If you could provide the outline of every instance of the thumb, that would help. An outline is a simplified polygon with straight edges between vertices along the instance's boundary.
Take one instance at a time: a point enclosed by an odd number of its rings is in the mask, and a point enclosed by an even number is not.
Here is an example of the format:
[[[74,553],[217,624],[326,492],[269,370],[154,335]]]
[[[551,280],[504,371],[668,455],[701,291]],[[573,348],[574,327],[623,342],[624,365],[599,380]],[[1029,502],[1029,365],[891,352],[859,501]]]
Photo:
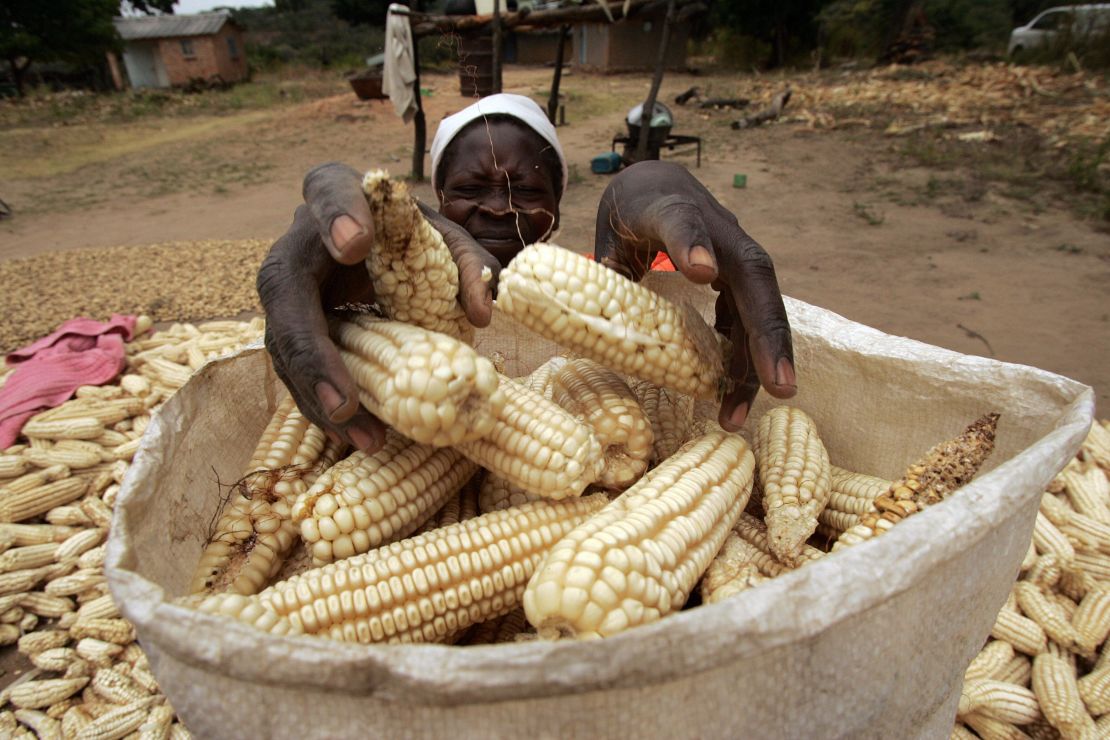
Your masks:
[[[660,241],[673,263],[692,283],[709,284],[718,277],[718,265],[713,250],[713,244],[699,208],[689,199],[679,195],[660,198],[650,206],[646,215],[646,225],[654,238]]]

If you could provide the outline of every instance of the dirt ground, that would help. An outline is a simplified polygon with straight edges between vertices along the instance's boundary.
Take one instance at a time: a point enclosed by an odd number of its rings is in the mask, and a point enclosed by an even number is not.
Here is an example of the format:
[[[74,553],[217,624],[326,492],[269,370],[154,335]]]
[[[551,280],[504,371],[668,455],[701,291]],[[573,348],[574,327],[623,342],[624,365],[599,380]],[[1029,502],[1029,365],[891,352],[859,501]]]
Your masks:
[[[673,107],[678,117],[675,132],[702,136],[704,141],[700,168],[692,152],[664,152],[664,157],[687,165],[773,256],[783,292],[882,330],[955,350],[1051,370],[1095,387],[1100,417],[1110,406],[1110,240],[1103,221],[1085,218],[1061,198],[1016,198],[1004,188],[979,183],[974,171],[956,164],[941,171],[905,156],[905,141],[864,125],[826,131],[791,120],[740,132],[728,128],[737,113]],[[363,102],[337,88],[337,95],[310,102],[218,116],[144,120],[132,123],[0,130],[0,196],[15,210],[15,217],[0,221],[0,261],[28,257],[52,251],[185,240],[253,238],[272,239],[284,231],[299,200],[301,176],[314,163],[338,159],[360,169],[382,165],[396,174],[408,173],[411,133],[386,102]],[[648,77],[572,74],[564,79],[567,125],[559,130],[572,170],[557,242],[582,250],[590,249],[596,205],[609,178],[590,174],[590,158],[609,149],[611,136],[623,132],[623,114],[647,95]],[[429,140],[438,120],[466,105],[454,74],[426,75]],[[695,83],[719,95],[744,94],[744,77],[673,75],[666,76],[659,99],[668,101]],[[505,91],[545,97],[551,71],[541,68],[508,68],[504,76]],[[747,188],[731,187],[736,173],[747,174]],[[418,196],[432,198],[427,183],[415,187]],[[978,146],[1008,147],[1006,139]]]

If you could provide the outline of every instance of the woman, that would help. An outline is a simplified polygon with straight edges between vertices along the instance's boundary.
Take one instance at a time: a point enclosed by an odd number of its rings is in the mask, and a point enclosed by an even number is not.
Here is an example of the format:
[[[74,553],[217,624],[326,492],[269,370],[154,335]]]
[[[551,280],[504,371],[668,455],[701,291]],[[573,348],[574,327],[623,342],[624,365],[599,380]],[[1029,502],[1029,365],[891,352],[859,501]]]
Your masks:
[[[596,221],[595,257],[607,266],[637,280],[661,250],[688,279],[718,288],[717,329],[731,338],[735,349],[729,372],[735,385],[723,400],[718,420],[725,429],[737,430],[743,423],[760,384],[775,397],[788,398],[796,392],[789,326],[771,260],[722,205],[684,167],[660,161],[644,161],[617,174],[603,194]],[[304,181],[305,204],[297,209],[290,230],[275,242],[258,275],[258,289],[267,318],[266,343],[277,371],[304,413],[329,433],[371,452],[384,442],[384,425],[358,404],[357,389],[328,336],[324,309],[350,302],[371,302],[374,296],[363,262],[373,243],[374,226],[361,187],[361,174],[343,165],[329,162],[310,171]],[[484,98],[441,122],[431,148],[434,191],[439,202],[439,213],[421,203],[424,214],[444,236],[460,271],[460,303],[471,323],[481,328],[490,322],[498,272],[525,245],[548,238],[559,226],[559,203],[567,183],[567,165],[553,127],[535,101],[519,95],[501,94]],[[488,283],[481,280],[483,267],[491,268],[496,279]]]

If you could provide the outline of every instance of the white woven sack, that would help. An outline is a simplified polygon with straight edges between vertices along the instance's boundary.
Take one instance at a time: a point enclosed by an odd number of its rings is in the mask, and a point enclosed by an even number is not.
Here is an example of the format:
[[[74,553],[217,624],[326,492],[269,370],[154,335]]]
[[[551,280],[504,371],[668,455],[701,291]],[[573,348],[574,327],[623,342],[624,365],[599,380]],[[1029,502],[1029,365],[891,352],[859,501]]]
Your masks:
[[[799,301],[788,300],[800,392],[792,402],[814,416],[834,464],[890,478],[939,440],[951,437],[984,412],[1001,412],[996,451],[980,477],[948,500],[908,520],[880,538],[828,557],[715,606],[693,608],[600,642],[535,642],[467,647],[431,645],[361,646],[312,637],[276,638],[237,623],[177,606],[172,601],[184,593],[218,504],[217,480],[234,481],[241,473],[280,393],[263,349],[206,365],[154,418],[118,498],[106,565],[112,592],[135,625],[156,677],[183,721],[199,737],[241,738],[446,737],[458,738],[677,737],[948,737],[965,667],[985,639],[1027,548],[1041,490],[1077,449],[1093,418],[1093,392],[1079,383],[1037,369],[958,354],[879,332]],[[552,346],[500,322],[480,339],[482,350],[498,349],[523,371],[554,352]],[[650,279],[660,292],[708,307],[707,296],[675,275]],[[757,419],[771,400],[762,393],[751,417]]]

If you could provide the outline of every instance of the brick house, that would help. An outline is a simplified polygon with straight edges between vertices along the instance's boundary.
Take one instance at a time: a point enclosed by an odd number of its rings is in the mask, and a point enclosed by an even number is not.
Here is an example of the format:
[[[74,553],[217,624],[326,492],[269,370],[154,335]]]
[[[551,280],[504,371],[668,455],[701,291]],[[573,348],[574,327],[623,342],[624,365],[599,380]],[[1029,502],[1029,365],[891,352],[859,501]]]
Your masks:
[[[236,82],[248,78],[248,72],[242,31],[226,11],[190,15],[174,15],[116,18],[114,23],[124,43],[123,60],[132,88],[184,86],[193,80]]]

